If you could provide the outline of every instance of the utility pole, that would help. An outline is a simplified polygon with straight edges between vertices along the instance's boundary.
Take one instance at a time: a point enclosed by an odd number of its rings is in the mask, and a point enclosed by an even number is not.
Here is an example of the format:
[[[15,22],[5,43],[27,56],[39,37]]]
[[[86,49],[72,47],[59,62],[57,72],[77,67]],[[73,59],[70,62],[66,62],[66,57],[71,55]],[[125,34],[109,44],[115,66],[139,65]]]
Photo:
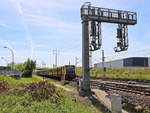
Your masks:
[[[91,69],[93,67],[92,58],[92,51],[89,51],[89,65]]]
[[[55,66],[53,67],[57,67],[57,60],[58,52],[56,48],[54,51],[53,49],[53,53],[55,56]]]
[[[51,53],[51,51],[49,55],[50,55],[49,57],[50,59],[49,64],[50,62],[49,67],[51,67]]]
[[[75,72],[77,75],[77,65],[79,62],[79,58],[77,57],[75,57]]]
[[[45,68],[46,66],[46,64],[43,60],[42,62],[42,68]]]
[[[102,65],[103,71],[103,75],[105,78],[105,73],[106,69],[105,66],[105,59],[104,50],[102,50]]]

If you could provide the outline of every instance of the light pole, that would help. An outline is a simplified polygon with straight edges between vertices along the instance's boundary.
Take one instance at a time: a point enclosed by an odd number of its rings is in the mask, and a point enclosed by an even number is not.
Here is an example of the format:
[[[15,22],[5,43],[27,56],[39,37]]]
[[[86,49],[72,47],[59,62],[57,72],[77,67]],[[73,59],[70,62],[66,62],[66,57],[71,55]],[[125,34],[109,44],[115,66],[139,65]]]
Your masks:
[[[8,66],[8,61],[3,57],[0,58],[3,59],[6,63]]]
[[[144,59],[144,67],[149,67],[150,66],[149,61],[149,57],[146,58],[148,59],[147,62],[148,65],[146,65],[146,61],[145,60],[147,59]],[[145,57],[150,54],[150,53],[146,53],[145,55],[144,53],[144,57]]]
[[[3,47],[9,49],[12,55],[12,59],[11,70],[15,69],[14,68],[14,53],[12,49],[6,46]]]

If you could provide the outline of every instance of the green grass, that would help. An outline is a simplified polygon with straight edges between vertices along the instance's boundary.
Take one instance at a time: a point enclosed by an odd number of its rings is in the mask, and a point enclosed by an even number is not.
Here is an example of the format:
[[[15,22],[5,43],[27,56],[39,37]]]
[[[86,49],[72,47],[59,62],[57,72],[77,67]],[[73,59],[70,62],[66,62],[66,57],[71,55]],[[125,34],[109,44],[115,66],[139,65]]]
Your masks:
[[[18,80],[8,76],[0,76],[0,80],[4,80],[8,82],[13,85],[15,84],[19,85],[17,84],[26,83],[24,84],[28,83],[31,83],[41,81],[39,79],[34,76],[31,78],[22,78]]]
[[[22,84],[24,84],[36,82],[41,81],[39,79],[33,76],[32,78],[22,78],[18,80],[11,77],[5,76],[0,76],[0,80],[2,80],[7,81],[10,85],[9,84],[10,90],[16,89],[14,88],[19,88],[17,89],[22,88],[21,85]]]
[[[44,100],[44,99],[40,101],[36,100],[33,100],[33,99],[29,93],[27,92],[23,94],[19,95],[14,94],[13,92],[17,90],[21,90],[24,89],[25,86],[24,85],[31,83],[39,82],[40,80],[40,79],[36,77],[30,78],[23,78],[19,80],[17,80],[13,78],[5,76],[0,76],[0,80],[3,80],[8,82],[9,86],[8,90],[4,91],[5,92],[0,92],[0,113],[102,113],[100,112],[99,112],[94,108],[84,105],[81,104],[76,102],[63,91],[59,92],[64,96],[62,97],[56,102],[51,99]]]
[[[105,77],[118,78],[122,78],[137,79],[150,79],[150,68],[107,68],[106,70]],[[90,74],[91,72],[90,76],[97,77],[104,77],[103,73],[102,68],[94,68],[90,70]],[[78,68],[76,69],[77,75],[81,76],[82,75],[81,68]]]
[[[66,98],[62,99],[59,103],[56,104],[51,102],[51,100],[47,100],[39,102],[35,101],[32,101],[32,100],[29,95],[21,96],[23,97],[18,97],[11,95],[7,96],[0,96],[0,101],[1,99],[0,106],[0,112],[3,113],[95,113],[92,110],[82,105],[78,104],[77,103],[72,101],[70,98]]]

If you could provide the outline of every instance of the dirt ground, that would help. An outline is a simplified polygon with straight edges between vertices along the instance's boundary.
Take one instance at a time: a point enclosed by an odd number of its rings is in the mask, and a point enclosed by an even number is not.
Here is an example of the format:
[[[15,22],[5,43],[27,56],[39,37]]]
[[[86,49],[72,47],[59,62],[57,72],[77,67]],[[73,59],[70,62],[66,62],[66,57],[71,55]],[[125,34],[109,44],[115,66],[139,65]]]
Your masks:
[[[110,113],[108,109],[93,96],[83,97],[79,96],[78,92],[76,91],[74,92],[70,92],[69,94],[73,99],[73,101],[80,103],[87,106],[95,108],[97,112],[95,113]]]

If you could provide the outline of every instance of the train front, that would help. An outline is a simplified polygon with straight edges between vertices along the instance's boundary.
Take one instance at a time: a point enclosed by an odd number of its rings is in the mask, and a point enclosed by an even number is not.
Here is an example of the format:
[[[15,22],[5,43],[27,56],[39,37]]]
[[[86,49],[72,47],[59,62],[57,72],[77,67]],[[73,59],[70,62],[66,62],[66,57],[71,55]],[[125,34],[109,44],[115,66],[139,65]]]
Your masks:
[[[75,70],[75,66],[73,65],[67,65],[66,68],[66,72],[65,79],[68,80],[72,80],[76,78]]]

